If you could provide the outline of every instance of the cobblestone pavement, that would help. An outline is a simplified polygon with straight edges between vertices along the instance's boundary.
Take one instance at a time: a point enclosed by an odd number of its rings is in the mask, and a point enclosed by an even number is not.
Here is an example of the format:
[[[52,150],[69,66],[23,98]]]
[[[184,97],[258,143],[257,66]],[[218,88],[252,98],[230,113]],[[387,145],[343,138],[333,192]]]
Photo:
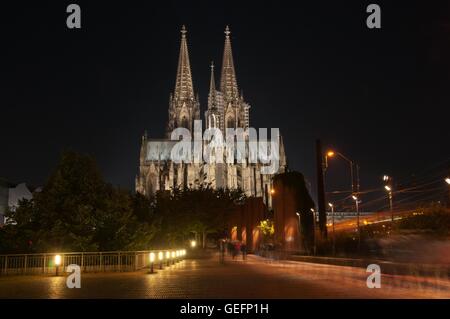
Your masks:
[[[26,276],[0,277],[0,298],[450,298],[450,284],[448,280],[440,280],[432,278],[418,278],[410,276],[383,276],[381,289],[369,289],[366,285],[367,274],[363,268],[357,268],[287,261],[281,262],[270,261],[256,256],[248,256],[246,261],[226,259],[225,263],[220,263],[217,255],[209,258],[185,260],[152,274],[143,271],[131,273],[113,273],[81,274],[81,289],[70,289],[66,287],[66,276]]]

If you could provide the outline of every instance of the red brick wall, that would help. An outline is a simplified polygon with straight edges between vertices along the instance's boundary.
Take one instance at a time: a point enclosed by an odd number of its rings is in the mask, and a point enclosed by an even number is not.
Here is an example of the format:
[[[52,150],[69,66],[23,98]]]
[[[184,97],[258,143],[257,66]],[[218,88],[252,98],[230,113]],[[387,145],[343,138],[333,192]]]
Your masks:
[[[283,185],[281,181],[275,179],[274,184],[274,194],[272,194],[272,205],[274,213],[275,242],[281,244],[281,249],[288,251],[296,251],[300,250],[300,245],[298,217],[295,210],[297,206],[293,190]]]
[[[232,216],[229,223],[230,238],[233,240],[239,240],[245,243],[247,246],[248,251],[255,251],[259,246],[262,240],[262,236],[258,227],[262,219],[263,221],[266,209],[262,198],[249,197],[243,205],[238,206]]]

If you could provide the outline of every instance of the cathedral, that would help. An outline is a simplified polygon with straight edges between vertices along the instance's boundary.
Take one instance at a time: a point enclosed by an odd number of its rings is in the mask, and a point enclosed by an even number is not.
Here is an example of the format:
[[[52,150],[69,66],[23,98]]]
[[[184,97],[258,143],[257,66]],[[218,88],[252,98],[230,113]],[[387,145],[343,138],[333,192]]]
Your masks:
[[[273,175],[286,171],[286,159],[282,137],[278,136],[276,152],[278,164],[275,172],[264,173],[264,164],[250,160],[251,155],[248,149],[244,152],[241,160],[227,160],[227,151],[220,155],[226,159],[212,163],[202,161],[186,162],[176,162],[171,159],[170,155],[174,146],[178,141],[171,138],[172,132],[178,128],[185,128],[190,132],[194,132],[195,123],[201,120],[199,97],[195,94],[189,56],[186,32],[184,25],[181,31],[181,41],[174,92],[170,95],[168,113],[167,129],[165,138],[151,138],[144,134],[141,145],[139,171],[136,177],[136,191],[145,195],[151,195],[158,191],[163,190],[169,191],[176,187],[182,188],[187,187],[197,188],[201,185],[216,188],[241,189],[247,196],[262,197],[267,206],[271,207],[271,196]],[[239,92],[233,58],[230,36],[228,25],[225,30],[225,40],[219,87],[216,87],[214,65],[211,63],[211,74],[207,109],[204,114],[204,121],[206,128],[218,129],[222,132],[231,129],[241,129],[248,133],[250,126],[250,106]]]

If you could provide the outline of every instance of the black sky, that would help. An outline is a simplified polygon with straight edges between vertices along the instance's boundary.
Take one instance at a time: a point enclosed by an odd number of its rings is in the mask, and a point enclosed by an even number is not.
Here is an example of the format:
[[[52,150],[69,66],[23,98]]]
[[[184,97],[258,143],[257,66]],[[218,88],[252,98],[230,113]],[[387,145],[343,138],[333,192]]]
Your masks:
[[[3,140],[0,159],[0,176],[16,182],[25,181],[37,185],[44,183],[63,149],[68,148],[94,155],[108,182],[132,189],[137,170],[140,138],[146,128],[152,137],[163,136],[166,121],[169,95],[174,86],[181,25],[186,24],[195,90],[200,94],[202,114],[206,107],[210,61],[221,64],[225,25],[230,25],[239,87],[251,106],[251,126],[256,127],[279,127],[284,137],[290,168],[302,171],[314,187],[314,144],[316,137],[350,157],[361,165],[361,188],[368,189],[379,186],[381,174],[388,173],[402,180],[429,168],[447,166],[449,158],[450,34],[449,4],[406,1],[315,1],[311,3],[295,1],[185,1],[144,2],[76,1],[82,9],[82,30],[69,30],[66,26],[66,7],[70,1],[36,1],[3,6],[2,67],[1,117],[0,134]],[[334,161],[328,172],[327,189],[346,189],[348,169],[342,161]],[[382,30],[371,30],[366,27],[366,6],[372,2],[380,4],[382,11]]]

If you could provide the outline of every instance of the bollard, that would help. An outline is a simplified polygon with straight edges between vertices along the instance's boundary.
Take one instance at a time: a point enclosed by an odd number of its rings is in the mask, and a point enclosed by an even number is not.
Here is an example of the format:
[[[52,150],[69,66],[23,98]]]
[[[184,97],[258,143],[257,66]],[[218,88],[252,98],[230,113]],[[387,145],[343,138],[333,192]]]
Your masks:
[[[158,253],[159,267],[160,270],[163,269],[163,252],[161,251]]]
[[[155,253],[151,252],[149,255],[150,269],[150,273],[153,273],[154,271],[154,265],[155,257]]]

